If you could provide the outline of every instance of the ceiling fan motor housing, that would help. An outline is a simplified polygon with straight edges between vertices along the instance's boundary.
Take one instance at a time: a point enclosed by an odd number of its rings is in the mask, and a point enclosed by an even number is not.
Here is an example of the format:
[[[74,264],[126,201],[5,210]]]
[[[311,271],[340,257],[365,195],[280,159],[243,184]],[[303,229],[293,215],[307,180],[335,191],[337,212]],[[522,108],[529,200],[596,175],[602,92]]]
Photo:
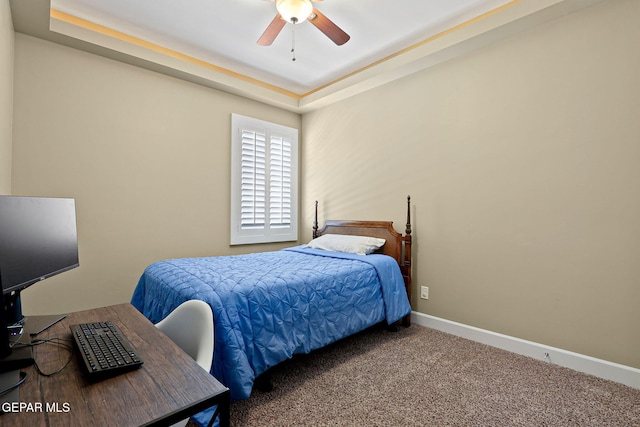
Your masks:
[[[276,0],[276,6],[277,10],[284,20],[294,24],[305,20],[313,13],[313,6],[310,0]]]

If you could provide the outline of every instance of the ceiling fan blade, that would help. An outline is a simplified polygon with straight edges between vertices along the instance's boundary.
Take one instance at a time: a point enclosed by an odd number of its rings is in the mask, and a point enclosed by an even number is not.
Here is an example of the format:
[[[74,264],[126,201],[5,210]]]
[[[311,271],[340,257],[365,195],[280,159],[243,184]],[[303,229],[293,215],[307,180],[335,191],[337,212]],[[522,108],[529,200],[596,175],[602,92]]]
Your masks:
[[[270,46],[276,38],[287,22],[281,18],[280,14],[277,14],[259,39],[257,43],[261,46]]]
[[[307,19],[329,38],[338,45],[342,45],[347,42],[351,37],[341,29],[334,23],[316,9],[314,7],[312,15]]]

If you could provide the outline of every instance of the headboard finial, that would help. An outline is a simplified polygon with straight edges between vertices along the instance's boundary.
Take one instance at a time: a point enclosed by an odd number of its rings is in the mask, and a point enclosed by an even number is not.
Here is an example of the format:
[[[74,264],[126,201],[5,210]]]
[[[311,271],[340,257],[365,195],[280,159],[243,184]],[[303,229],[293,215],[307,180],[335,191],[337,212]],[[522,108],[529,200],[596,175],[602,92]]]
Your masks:
[[[411,227],[410,210],[410,202],[411,198],[409,194],[407,197],[407,220],[405,234],[410,235],[412,231]]]
[[[317,235],[318,227],[318,202],[316,199],[315,204],[315,210],[313,226],[313,237],[314,239],[318,237]]]

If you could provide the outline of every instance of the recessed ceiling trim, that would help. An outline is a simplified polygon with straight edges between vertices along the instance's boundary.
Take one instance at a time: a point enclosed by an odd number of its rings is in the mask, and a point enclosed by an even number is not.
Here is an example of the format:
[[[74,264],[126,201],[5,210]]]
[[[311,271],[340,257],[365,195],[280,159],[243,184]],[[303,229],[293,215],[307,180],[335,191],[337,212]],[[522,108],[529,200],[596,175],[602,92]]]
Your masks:
[[[491,16],[515,5],[523,0],[512,0],[512,1],[482,14],[457,25],[425,39],[412,45],[363,67],[348,74],[302,94],[300,98],[304,98],[343,80],[350,78],[367,70],[373,68],[393,59],[419,48],[438,39],[475,23]]]
[[[361,70],[357,73],[335,81],[329,86],[305,94],[299,101],[299,111],[303,113],[323,107],[428,68],[448,60],[476,51],[476,50],[553,20],[565,15],[606,0],[514,0],[492,11],[445,31],[386,58],[381,62]]]
[[[86,30],[157,53],[163,55],[167,56],[232,77],[239,80],[282,94],[295,99],[300,99],[301,95],[295,93],[282,88],[242,74],[197,58],[130,35],[72,15],[66,13],[52,8],[50,11],[50,18]]]
[[[513,0],[423,40],[328,83],[302,93],[296,93],[279,86],[197,58],[63,12],[50,6],[49,0],[33,0],[38,7],[28,7],[20,0],[11,0],[15,29],[19,31],[59,43],[206,86],[259,101],[294,112],[303,113],[337,102],[445,61],[471,52],[525,30],[605,0]],[[48,18],[49,28],[45,30],[42,25],[29,27],[23,18],[38,11]]]
[[[229,76],[235,79],[276,92],[296,100],[300,100],[330,87],[340,82],[351,78],[423,46],[440,38],[448,35],[520,3],[523,0],[515,0],[498,7],[425,39],[368,65],[306,92],[299,94],[228,69],[194,57],[139,38],[61,11],[53,8],[49,9],[51,18],[85,30],[89,31],[163,55],[170,57]]]

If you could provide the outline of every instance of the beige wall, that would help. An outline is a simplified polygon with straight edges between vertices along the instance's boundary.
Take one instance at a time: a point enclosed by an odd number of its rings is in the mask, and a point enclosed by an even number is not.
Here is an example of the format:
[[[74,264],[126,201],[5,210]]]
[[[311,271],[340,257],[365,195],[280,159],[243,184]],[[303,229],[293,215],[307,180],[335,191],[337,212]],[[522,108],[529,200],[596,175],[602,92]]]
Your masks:
[[[153,261],[173,257],[218,255],[251,251],[256,247],[229,248],[229,197],[231,112],[237,113],[296,127],[300,127],[300,116],[235,96],[20,34],[15,35],[15,80],[13,194],[70,197],[76,198],[79,240],[80,267],[28,288],[24,293],[23,311],[34,314],[64,312],[128,301],[144,268]],[[263,249],[280,246],[259,246]]]
[[[399,231],[404,229],[404,198],[410,193],[413,199],[414,249],[414,309],[443,318],[640,368],[640,78],[640,1],[613,0],[560,19],[481,50],[309,114],[303,116],[303,222],[309,222],[313,200],[319,199],[321,218],[393,219]],[[430,300],[419,300],[417,289],[422,284],[430,287]]]
[[[1,1],[0,4],[0,194],[11,194],[11,162],[13,102],[13,79],[14,57],[14,34],[10,8],[8,1]]]

